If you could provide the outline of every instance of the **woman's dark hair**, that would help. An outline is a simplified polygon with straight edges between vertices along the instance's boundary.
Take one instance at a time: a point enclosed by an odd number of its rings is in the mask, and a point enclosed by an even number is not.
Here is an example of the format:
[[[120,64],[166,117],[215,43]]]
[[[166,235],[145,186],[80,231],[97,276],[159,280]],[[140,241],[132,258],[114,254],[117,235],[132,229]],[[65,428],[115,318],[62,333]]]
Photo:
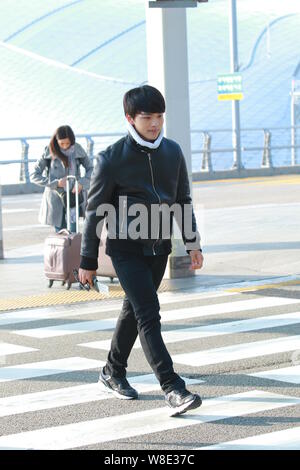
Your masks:
[[[59,140],[68,138],[70,141],[70,145],[73,145],[75,142],[75,136],[73,131],[71,127],[67,125],[65,125],[57,128],[57,129],[52,137],[50,141],[49,147],[50,147],[51,154],[57,156],[63,163],[66,169],[68,166],[68,160],[67,156],[63,154],[59,146],[58,141]]]
[[[159,90],[149,85],[145,85],[130,90],[125,93],[123,100],[123,106],[125,115],[128,114],[133,118],[140,112],[153,113],[165,113],[165,101],[163,96]]]

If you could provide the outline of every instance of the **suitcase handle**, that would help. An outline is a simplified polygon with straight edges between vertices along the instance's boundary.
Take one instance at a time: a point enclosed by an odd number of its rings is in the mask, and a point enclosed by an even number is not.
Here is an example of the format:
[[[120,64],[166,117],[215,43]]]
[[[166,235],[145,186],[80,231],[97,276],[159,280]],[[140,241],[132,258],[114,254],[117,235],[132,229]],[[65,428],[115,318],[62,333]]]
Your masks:
[[[58,233],[59,234],[69,234],[69,230],[64,228],[65,229],[61,229]]]
[[[67,229],[70,233],[70,189],[69,180],[74,178],[75,182],[75,198],[76,218],[76,233],[78,233],[79,229],[79,198],[78,185],[78,181],[76,177],[72,175],[70,175],[66,177],[66,182],[67,202]]]

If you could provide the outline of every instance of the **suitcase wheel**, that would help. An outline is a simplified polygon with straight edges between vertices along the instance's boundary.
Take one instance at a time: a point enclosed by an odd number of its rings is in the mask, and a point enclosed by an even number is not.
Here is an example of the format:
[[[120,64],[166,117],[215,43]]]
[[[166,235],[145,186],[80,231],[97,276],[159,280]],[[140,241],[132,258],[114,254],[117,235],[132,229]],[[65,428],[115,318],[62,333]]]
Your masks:
[[[67,286],[67,290],[69,290],[71,288],[72,284],[71,282],[68,282]]]
[[[54,280],[49,280],[48,284],[48,288],[51,288],[54,282]]]
[[[64,286],[65,285],[65,281],[62,281],[61,285]]]

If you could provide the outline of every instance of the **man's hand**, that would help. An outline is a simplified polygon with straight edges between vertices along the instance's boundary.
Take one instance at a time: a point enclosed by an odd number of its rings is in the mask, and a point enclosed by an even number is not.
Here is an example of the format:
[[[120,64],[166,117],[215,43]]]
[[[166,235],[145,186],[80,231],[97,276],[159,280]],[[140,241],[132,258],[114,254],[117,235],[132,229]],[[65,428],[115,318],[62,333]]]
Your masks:
[[[189,253],[191,260],[191,264],[190,269],[192,270],[201,269],[203,265],[203,261],[204,259],[202,254],[200,250],[193,250]]]
[[[96,271],[87,270],[79,268],[78,277],[80,281],[83,285],[87,283],[92,287],[93,287],[93,278],[94,274],[96,277]]]
[[[78,195],[82,190],[83,186],[79,183],[78,184]],[[72,188],[72,193],[75,193],[76,191],[76,187],[74,186],[73,190]]]

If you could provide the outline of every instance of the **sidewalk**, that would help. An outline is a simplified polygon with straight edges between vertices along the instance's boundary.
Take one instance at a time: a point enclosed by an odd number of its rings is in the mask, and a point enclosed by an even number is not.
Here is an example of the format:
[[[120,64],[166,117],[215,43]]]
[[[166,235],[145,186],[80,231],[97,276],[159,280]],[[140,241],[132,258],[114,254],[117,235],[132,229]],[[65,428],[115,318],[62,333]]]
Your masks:
[[[295,175],[264,178],[250,178],[241,180],[209,181],[192,184],[197,218],[201,233],[205,263],[204,268],[191,278],[179,279],[164,279],[162,290],[206,290],[223,286],[231,287],[239,283],[260,282],[285,278],[292,279],[300,277],[300,177]],[[58,282],[49,290],[43,271],[43,260],[42,251],[44,238],[52,230],[46,227],[26,229],[29,215],[22,215],[24,208],[24,196],[3,197],[4,254],[6,259],[0,261],[0,300],[40,295],[51,296],[79,292],[75,286],[68,292]],[[115,281],[111,297],[123,295]],[[32,208],[32,226],[37,226],[37,215]],[[38,210],[39,196],[35,195],[33,199]],[[13,210],[20,213],[17,219],[12,217]],[[108,284],[109,279],[100,279]]]

